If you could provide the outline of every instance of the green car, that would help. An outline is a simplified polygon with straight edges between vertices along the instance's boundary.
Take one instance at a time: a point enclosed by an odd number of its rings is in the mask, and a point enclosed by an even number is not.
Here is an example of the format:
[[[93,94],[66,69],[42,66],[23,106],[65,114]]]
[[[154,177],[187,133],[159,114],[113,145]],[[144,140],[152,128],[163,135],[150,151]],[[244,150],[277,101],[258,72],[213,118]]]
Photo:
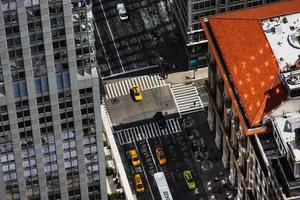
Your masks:
[[[191,190],[196,188],[196,183],[192,176],[191,171],[189,170],[184,170],[183,175],[189,189],[191,189]]]

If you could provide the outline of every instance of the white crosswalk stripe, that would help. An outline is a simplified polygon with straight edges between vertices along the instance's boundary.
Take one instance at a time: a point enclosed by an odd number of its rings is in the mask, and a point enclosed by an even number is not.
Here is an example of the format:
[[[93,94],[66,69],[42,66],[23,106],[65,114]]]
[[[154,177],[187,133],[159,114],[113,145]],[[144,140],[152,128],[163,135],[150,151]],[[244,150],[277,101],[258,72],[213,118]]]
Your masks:
[[[179,84],[177,85],[173,85],[171,88],[172,93],[179,112],[181,114],[185,114],[200,111],[204,110],[204,108],[200,97],[198,93],[197,88],[193,85],[187,85]]]
[[[151,138],[159,137],[160,136],[182,132],[179,122],[178,118],[172,118],[166,120],[167,126],[165,129],[160,130],[159,126],[157,122],[153,122],[128,128],[116,131],[115,133],[115,137],[118,143],[118,144],[122,145]]]
[[[130,92],[130,90],[134,84],[138,84],[143,92],[143,90],[145,90],[163,86],[166,85],[165,81],[158,75],[147,75],[145,76],[140,76],[129,79],[127,79],[111,83],[105,85],[105,88],[107,93],[106,98],[110,99],[125,95],[128,95]]]

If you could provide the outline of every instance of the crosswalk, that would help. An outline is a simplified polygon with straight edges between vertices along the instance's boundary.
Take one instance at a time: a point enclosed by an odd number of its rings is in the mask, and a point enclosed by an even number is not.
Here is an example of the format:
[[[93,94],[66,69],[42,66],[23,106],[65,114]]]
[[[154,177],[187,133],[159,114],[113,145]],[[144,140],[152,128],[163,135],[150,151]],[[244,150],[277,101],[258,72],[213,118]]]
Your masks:
[[[115,133],[115,137],[119,145],[123,145],[132,143],[138,141],[161,136],[171,134],[177,133],[182,131],[179,123],[178,118],[172,118],[166,120],[167,125],[166,129],[162,129],[161,131],[157,122],[153,122],[136,126],[116,131]]]
[[[188,85],[179,84],[171,86],[171,89],[175,102],[179,112],[181,115],[204,110],[204,108],[200,97],[198,93],[197,88],[193,85]]]
[[[167,84],[165,82],[159,75],[155,74],[157,75],[150,75],[140,76],[129,79],[127,79],[111,83],[105,85],[105,88],[107,93],[106,98],[110,99],[125,95],[128,95],[130,92],[130,90],[134,84],[138,84],[141,89],[141,90],[145,90],[153,88],[160,87]]]

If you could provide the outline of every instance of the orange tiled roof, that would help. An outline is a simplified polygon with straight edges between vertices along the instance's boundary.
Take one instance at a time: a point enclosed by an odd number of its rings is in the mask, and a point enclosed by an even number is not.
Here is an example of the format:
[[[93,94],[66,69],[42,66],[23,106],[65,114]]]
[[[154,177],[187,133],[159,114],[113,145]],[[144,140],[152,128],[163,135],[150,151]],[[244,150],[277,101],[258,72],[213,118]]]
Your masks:
[[[252,126],[259,125],[263,117],[279,105],[286,100],[287,94],[278,76],[279,68],[269,44],[262,29],[259,19],[270,18],[274,16],[284,15],[297,12],[300,12],[300,0],[291,1],[271,4],[259,7],[232,12],[209,17],[208,21],[221,53],[229,73],[229,77],[233,83],[238,96],[249,123]]]

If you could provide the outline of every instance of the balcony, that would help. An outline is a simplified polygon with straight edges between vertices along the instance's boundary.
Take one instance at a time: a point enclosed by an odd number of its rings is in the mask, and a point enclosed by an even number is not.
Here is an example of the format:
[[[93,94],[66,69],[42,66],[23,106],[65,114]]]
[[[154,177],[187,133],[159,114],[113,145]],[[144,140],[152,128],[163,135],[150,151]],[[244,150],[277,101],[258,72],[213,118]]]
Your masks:
[[[236,160],[240,159],[239,158],[239,147],[237,142],[234,146],[231,142],[232,146],[232,150]]]
[[[224,83],[222,79],[223,78],[217,78],[217,85],[220,91],[220,93],[223,93],[224,91]]]
[[[232,120],[232,125],[236,133],[237,132],[239,131],[239,120],[237,116],[234,116]]]
[[[220,117],[220,121],[221,119],[223,122],[224,116],[223,104],[222,106],[218,107],[220,106],[217,106],[217,110]]]
[[[243,177],[246,178],[247,176],[247,161],[246,156],[247,156],[245,151],[244,151],[240,149],[241,150],[240,163],[240,170]]]
[[[224,126],[225,131],[228,138],[231,138],[231,128],[230,123],[228,126]]]

